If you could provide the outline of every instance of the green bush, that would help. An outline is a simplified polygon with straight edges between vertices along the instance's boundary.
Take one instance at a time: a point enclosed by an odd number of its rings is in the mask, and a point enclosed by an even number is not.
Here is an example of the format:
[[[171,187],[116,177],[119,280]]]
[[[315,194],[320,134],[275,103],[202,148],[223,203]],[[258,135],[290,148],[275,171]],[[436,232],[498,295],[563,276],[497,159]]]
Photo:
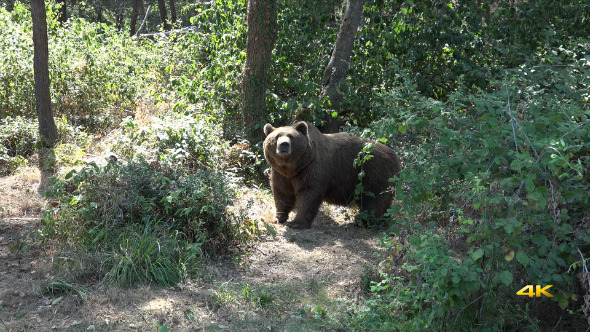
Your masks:
[[[198,33],[185,35],[180,47],[191,55],[182,66],[184,70],[172,74],[170,81],[172,86],[182,100],[179,106],[223,124],[221,131],[226,139],[234,139],[242,131],[240,107],[240,84],[242,77],[242,69],[245,61],[246,31],[246,1],[242,0],[234,1],[224,1],[216,0],[207,5],[196,3],[194,10],[198,12],[190,21],[192,25],[198,27]]]
[[[336,6],[332,1],[316,1],[306,0],[296,2],[285,1],[278,13],[278,35],[269,70],[269,85],[268,89],[271,93],[267,98],[267,107],[270,121],[276,125],[287,124],[295,117],[317,123],[323,118],[323,111],[320,104],[321,82],[325,67],[329,60],[339,27],[331,13],[330,7]]]
[[[7,117],[0,120],[0,174],[8,174],[12,172],[19,166],[26,162],[26,159],[34,153],[38,139],[37,122],[21,117]]]
[[[28,157],[35,151],[35,146],[38,140],[37,123],[38,122],[21,117],[7,117],[0,120],[0,143],[6,150],[8,155],[12,157],[19,156]]]
[[[584,223],[590,210],[590,180],[587,166],[590,162],[590,120],[587,91],[590,74],[585,58],[571,56],[588,47],[587,41],[573,39],[561,46],[559,54],[553,47],[541,50],[533,60],[517,69],[507,70],[504,80],[491,82],[492,90],[472,94],[461,88],[444,102],[420,97],[411,90],[415,88],[411,83],[382,95],[375,108],[385,116],[371,126],[376,137],[386,137],[403,147],[405,166],[397,186],[397,202],[388,213],[398,219],[393,231],[408,241],[400,243],[397,237],[390,240],[391,251],[402,243],[407,250],[401,270],[392,273],[382,282],[373,285],[377,296],[370,310],[359,316],[358,325],[364,318],[371,317],[373,323],[392,324],[398,329],[413,327],[449,330],[483,328],[516,328],[525,304],[532,306],[527,315],[531,326],[553,327],[561,317],[581,329],[580,291],[575,274],[582,263],[578,250],[587,253],[590,248],[590,230]],[[527,284],[552,286],[553,298],[533,301],[514,295]],[[392,311],[412,320],[392,320],[383,315]]]
[[[128,285],[138,282],[153,282],[164,285],[175,284],[194,268],[202,255],[222,254],[232,249],[232,245],[243,241],[240,230],[244,218],[229,211],[227,207],[232,204],[235,194],[231,179],[220,173],[203,170],[188,174],[184,174],[170,167],[154,162],[135,161],[124,164],[112,158],[103,166],[91,164],[77,171],[73,170],[63,178],[55,178],[48,192],[53,207],[45,211],[44,220],[45,226],[38,234],[40,240],[52,238],[59,239],[75,252],[88,253],[89,257],[82,255],[80,259],[86,261],[99,256],[102,263],[99,273],[108,279]]]
[[[202,169],[217,170],[222,169],[223,157],[228,143],[220,138],[221,132],[220,126],[214,122],[206,120],[187,112],[183,114],[174,114],[167,116],[154,117],[146,124],[142,124],[130,118],[126,118],[122,123],[121,132],[113,137],[108,147],[110,151],[124,158],[142,158],[164,164],[177,169],[192,170]]]
[[[36,151],[39,138],[37,121],[27,118],[18,116],[0,119],[0,174],[8,174],[14,171],[17,167],[27,163],[34,155]],[[68,123],[67,118],[63,117],[56,120],[56,123],[60,139],[53,150],[58,166],[67,166],[80,164],[84,162],[84,155],[95,138],[90,134],[86,133],[82,127],[75,127]]]
[[[194,61],[192,57],[194,45],[189,42],[182,42],[184,37],[179,37],[174,41],[163,39],[153,41],[132,39],[112,26],[98,23],[90,23],[82,19],[71,19],[65,24],[57,24],[55,6],[48,5],[49,68],[54,115],[60,118],[64,115],[72,125],[85,127],[94,131],[102,131],[119,124],[124,117],[134,114],[144,103],[153,104],[162,109],[173,109],[177,103],[182,103],[175,91],[170,89],[172,76],[180,76]],[[35,113],[32,60],[33,56],[33,43],[30,35],[31,27],[30,11],[18,3],[11,13],[0,7],[0,27],[7,33],[0,36],[0,84],[0,116],[30,116]]]
[[[64,115],[64,117],[56,119],[56,123],[60,140],[53,149],[53,151],[57,165],[61,167],[65,167],[85,164],[88,153],[96,139],[96,136],[90,134],[81,126],[73,126],[69,123],[67,118]]]
[[[0,7],[0,28],[3,32],[0,36],[0,77],[0,117],[30,114],[35,114],[35,108],[33,77],[33,44],[31,36],[32,26],[29,11],[21,5],[17,4],[12,12],[8,12],[4,7]]]

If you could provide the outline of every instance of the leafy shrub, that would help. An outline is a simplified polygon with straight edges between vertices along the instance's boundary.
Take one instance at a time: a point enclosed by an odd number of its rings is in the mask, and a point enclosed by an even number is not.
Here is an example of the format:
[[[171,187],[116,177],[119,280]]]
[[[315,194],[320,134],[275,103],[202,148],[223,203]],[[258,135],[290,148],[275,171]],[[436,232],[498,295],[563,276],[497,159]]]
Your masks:
[[[34,151],[38,138],[37,127],[37,123],[38,122],[21,117],[7,117],[0,120],[0,143],[6,150],[8,155],[12,157],[18,156],[22,156],[26,157],[31,155]]]
[[[8,174],[24,163],[26,159],[34,153],[38,139],[37,122],[21,117],[7,117],[0,120],[0,174]]]
[[[227,143],[220,138],[220,127],[215,123],[189,113],[167,115],[165,116],[154,117],[146,124],[142,125],[137,121],[127,117],[122,124],[122,133],[115,136],[109,148],[113,152],[125,158],[142,158],[160,163],[176,168],[181,168],[191,171],[199,169],[206,169],[213,170],[222,168],[223,156]]]
[[[139,282],[153,282],[165,285],[176,283],[184,277],[187,272],[194,268],[198,258],[205,254],[221,254],[231,249],[231,245],[243,240],[240,236],[241,216],[228,211],[227,207],[232,204],[235,193],[232,181],[222,174],[204,170],[199,170],[190,174],[185,174],[157,162],[136,161],[125,163],[110,159],[105,166],[91,164],[77,171],[73,170],[63,178],[55,178],[47,195],[53,200],[53,207],[45,212],[44,220],[45,226],[39,234],[40,239],[58,238],[78,252],[90,252],[100,257],[101,264],[100,273],[109,280],[127,284]]]
[[[0,120],[0,173],[7,174],[13,171],[19,166],[27,162],[34,154],[36,150],[39,137],[37,121],[27,118],[18,116],[16,117],[7,117]],[[65,166],[80,164],[84,161],[83,158],[87,149],[93,141],[94,137],[84,131],[82,127],[75,127],[68,123],[67,118],[63,117],[56,120],[60,139],[53,150],[58,165]]]
[[[25,160],[22,156],[10,157],[6,148],[2,145],[0,145],[0,175],[7,175],[11,173],[24,163],[25,163]]]
[[[65,116],[60,118],[56,119],[56,123],[60,140],[53,149],[53,153],[55,157],[57,165],[61,167],[65,167],[85,164],[88,153],[96,139],[94,135],[90,134],[81,126],[73,126]]]
[[[0,36],[0,52],[2,56],[0,59],[0,118],[9,115],[15,116],[29,114],[34,114],[35,100],[31,98],[34,94],[32,59],[33,42],[30,33],[32,26],[29,10],[20,4],[16,4],[13,12],[8,12],[2,5],[0,8],[0,29],[4,32]]]
[[[240,85],[245,55],[243,51],[246,45],[246,1],[242,0],[234,1],[221,1],[217,0],[208,4],[196,3],[193,9],[198,14],[190,20],[193,25],[198,27],[198,33],[186,35],[181,42],[179,47],[186,50],[190,55],[183,64],[184,71],[179,71],[172,73],[170,79],[171,85],[182,100],[178,102],[179,107],[186,106],[188,110],[211,117],[215,121],[224,124],[220,131],[226,139],[233,139],[241,131],[240,94]]]
[[[183,42],[181,36],[174,42],[164,39],[154,41],[132,39],[112,26],[98,23],[90,23],[82,19],[71,19],[65,24],[57,24],[55,6],[48,5],[49,67],[54,114],[58,117],[65,116],[72,125],[85,127],[94,131],[103,131],[120,123],[122,118],[134,113],[145,96],[150,96],[150,101],[165,109],[175,107],[177,94],[170,88],[171,75],[180,75],[192,62],[192,44]],[[31,26],[30,11],[18,3],[11,13],[0,7],[0,27],[9,34],[0,35],[0,49],[3,55],[0,65],[0,116],[28,116],[35,114],[32,59],[33,55],[33,44],[30,36]]]
[[[263,179],[265,171],[269,169],[263,156],[256,151],[245,140],[241,143],[235,144],[229,147],[226,151],[224,159],[224,165],[227,172],[232,174],[236,177],[243,180],[247,183],[253,183],[255,184],[265,182]]]
[[[473,94],[461,88],[443,103],[412,94],[415,84],[382,95],[376,108],[386,116],[372,125],[377,136],[392,139],[405,147],[405,165],[397,191],[397,203],[388,212],[399,219],[393,230],[407,240],[403,266],[372,288],[379,293],[371,309],[359,317],[372,317],[373,323],[385,321],[399,328],[413,324],[434,329],[515,328],[526,299],[519,299],[514,293],[527,284],[552,285],[553,300],[545,299],[530,304],[532,308],[527,314],[532,325],[552,327],[562,318],[574,326],[580,325],[580,292],[575,274],[582,261],[578,251],[587,252],[590,248],[590,228],[587,223],[590,209],[588,166],[590,159],[590,135],[586,93],[590,71],[584,58],[572,56],[586,47],[583,41],[573,39],[558,52],[551,48],[541,50],[535,59],[519,68],[506,71],[506,79],[490,83],[495,90]],[[389,320],[384,314],[393,310],[413,320]],[[401,243],[392,238],[389,245],[394,248]]]

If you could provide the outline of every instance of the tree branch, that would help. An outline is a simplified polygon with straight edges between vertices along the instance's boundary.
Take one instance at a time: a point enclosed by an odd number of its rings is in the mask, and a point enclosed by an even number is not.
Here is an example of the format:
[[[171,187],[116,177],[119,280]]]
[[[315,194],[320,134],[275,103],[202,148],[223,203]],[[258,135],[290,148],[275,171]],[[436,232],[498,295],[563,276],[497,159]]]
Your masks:
[[[139,28],[134,36],[134,37],[138,37],[140,33],[144,27],[148,17],[149,12],[152,6],[150,4],[147,9],[143,20]]]

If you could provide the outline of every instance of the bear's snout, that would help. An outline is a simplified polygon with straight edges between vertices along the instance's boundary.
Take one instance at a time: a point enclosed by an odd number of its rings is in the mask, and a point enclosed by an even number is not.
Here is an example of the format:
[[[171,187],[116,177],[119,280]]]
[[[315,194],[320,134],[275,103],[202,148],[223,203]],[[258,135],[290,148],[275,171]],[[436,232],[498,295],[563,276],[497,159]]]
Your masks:
[[[276,151],[278,155],[289,155],[291,152],[291,146],[290,141],[288,137],[280,137],[277,141],[277,147]]]

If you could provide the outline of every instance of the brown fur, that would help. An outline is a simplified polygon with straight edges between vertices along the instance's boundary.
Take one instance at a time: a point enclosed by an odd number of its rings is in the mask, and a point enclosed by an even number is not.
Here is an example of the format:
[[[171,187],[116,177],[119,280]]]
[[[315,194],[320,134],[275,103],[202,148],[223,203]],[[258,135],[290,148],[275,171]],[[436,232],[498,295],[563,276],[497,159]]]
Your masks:
[[[366,142],[348,133],[322,134],[314,125],[304,122],[300,122],[290,126],[275,128],[267,123],[264,128],[265,135],[264,150],[265,157],[271,168],[271,188],[274,196],[278,223],[285,223],[291,210],[297,208],[296,217],[286,226],[302,229],[310,228],[322,202],[346,206],[352,202],[358,181],[358,175],[361,168],[353,165],[354,161]],[[366,175],[363,179],[364,192],[371,192],[376,196],[362,195],[359,204],[362,211],[374,211],[377,217],[384,215],[394,195],[388,190],[389,184],[388,180],[400,171],[400,162],[393,149],[377,142],[372,153],[374,157],[361,166]]]

